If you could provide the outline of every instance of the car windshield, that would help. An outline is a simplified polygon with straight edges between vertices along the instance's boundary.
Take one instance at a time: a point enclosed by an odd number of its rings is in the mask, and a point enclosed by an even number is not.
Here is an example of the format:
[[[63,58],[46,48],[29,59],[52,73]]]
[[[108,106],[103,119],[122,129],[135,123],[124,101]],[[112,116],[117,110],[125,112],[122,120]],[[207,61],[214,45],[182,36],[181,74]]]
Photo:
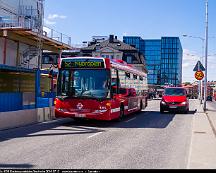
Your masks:
[[[64,96],[84,98],[109,98],[110,96],[110,82],[109,73],[110,72],[105,69],[100,70],[96,70],[88,69],[89,70],[83,69],[79,69],[73,70],[63,69],[59,71],[58,84],[58,91],[57,95],[60,96]]]
[[[185,93],[185,89],[181,88],[166,88],[164,92],[164,95],[169,96],[183,96],[187,93]]]

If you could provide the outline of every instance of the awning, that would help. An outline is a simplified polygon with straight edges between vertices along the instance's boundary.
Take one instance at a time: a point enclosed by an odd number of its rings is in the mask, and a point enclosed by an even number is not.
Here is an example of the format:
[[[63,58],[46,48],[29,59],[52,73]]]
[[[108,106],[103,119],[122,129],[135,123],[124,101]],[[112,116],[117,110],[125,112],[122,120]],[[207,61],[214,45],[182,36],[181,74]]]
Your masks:
[[[6,65],[0,64],[0,71],[5,71],[20,72],[35,73],[35,69],[29,69],[21,67],[10,66]]]
[[[42,49],[44,50],[48,50],[57,53],[59,53],[59,50],[70,50],[74,49],[74,48],[67,44],[60,42],[48,37],[44,36],[44,35],[40,37],[39,34],[28,29],[21,28],[17,27],[19,28],[0,28],[0,37],[5,37],[11,40],[16,41],[33,46],[37,46],[38,44],[39,39],[41,38],[42,44]]]

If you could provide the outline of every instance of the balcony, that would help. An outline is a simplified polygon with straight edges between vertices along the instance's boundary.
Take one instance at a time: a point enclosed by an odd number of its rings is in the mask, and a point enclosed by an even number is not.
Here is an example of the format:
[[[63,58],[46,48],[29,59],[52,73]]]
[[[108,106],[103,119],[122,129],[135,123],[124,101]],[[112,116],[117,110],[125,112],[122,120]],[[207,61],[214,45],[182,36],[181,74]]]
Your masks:
[[[36,19],[34,17],[28,16],[22,17],[18,17],[14,15],[15,16],[0,16],[0,29],[21,29],[30,30],[36,33],[40,32],[39,31],[40,26],[40,22]],[[44,26],[43,27],[43,32],[42,32],[44,37],[48,37],[48,38],[68,45],[71,46],[71,37],[68,36],[51,28]]]

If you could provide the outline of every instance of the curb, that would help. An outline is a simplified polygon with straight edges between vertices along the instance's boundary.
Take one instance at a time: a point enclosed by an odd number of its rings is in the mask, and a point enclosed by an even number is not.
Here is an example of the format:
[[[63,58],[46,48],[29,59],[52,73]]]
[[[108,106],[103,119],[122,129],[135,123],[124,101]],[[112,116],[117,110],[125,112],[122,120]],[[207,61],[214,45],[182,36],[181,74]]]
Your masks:
[[[209,122],[215,137],[216,137],[216,128],[215,128],[213,123],[207,111],[206,113],[205,113]]]

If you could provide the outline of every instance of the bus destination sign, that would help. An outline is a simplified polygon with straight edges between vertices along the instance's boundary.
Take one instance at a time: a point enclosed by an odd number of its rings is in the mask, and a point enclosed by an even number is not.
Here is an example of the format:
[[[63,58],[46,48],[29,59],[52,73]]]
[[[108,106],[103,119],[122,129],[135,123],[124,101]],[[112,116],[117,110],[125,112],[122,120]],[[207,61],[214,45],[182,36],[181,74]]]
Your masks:
[[[103,59],[84,59],[74,58],[72,59],[62,59],[61,68],[104,68],[104,63]]]

